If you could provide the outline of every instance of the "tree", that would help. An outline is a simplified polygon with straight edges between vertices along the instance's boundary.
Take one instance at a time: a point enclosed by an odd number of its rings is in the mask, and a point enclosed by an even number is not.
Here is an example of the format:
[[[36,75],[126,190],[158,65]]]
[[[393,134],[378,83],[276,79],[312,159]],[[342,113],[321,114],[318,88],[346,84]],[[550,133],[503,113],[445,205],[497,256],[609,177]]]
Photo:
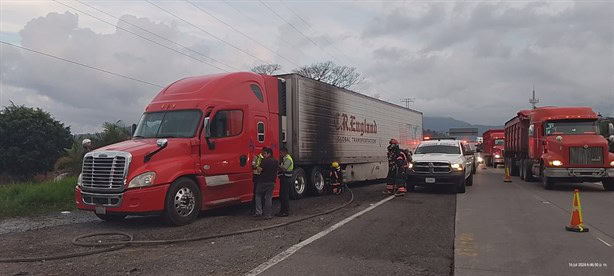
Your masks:
[[[320,81],[342,88],[349,88],[354,85],[359,83],[365,78],[362,78],[360,73],[357,72],[355,67],[340,66],[331,61],[312,64],[308,66],[303,66],[293,70],[293,72],[305,77]]]
[[[102,147],[130,139],[131,135],[130,127],[126,127],[122,121],[120,119],[114,123],[106,122],[103,125],[103,129],[104,129],[102,133],[96,133],[92,140],[93,147],[96,148]]]
[[[0,114],[0,174],[6,174],[13,177],[22,178],[28,178],[33,176],[38,173],[48,172],[53,169],[55,161],[64,153],[64,149],[72,145],[72,140],[70,127],[65,127],[64,124],[56,120],[48,113],[39,108],[34,109],[24,106],[18,106],[11,102],[11,105],[4,108]]]
[[[282,69],[281,65],[277,64],[264,64],[262,65],[256,66],[252,68],[251,69],[252,72],[259,74],[269,75],[273,75],[274,73],[279,71]]]

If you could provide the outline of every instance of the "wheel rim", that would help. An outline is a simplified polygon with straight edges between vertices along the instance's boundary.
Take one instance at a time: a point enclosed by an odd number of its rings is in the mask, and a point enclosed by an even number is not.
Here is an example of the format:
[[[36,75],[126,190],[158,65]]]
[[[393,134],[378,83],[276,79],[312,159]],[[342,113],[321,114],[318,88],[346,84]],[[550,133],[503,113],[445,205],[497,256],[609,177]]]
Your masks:
[[[295,190],[297,194],[301,194],[304,192],[305,188],[305,180],[303,176],[301,175],[297,175],[294,182],[295,186]]]
[[[317,172],[315,175],[314,180],[314,186],[318,191],[322,191],[324,188],[325,184],[324,177],[323,177],[321,172]]]
[[[195,205],[194,194],[191,189],[186,187],[182,187],[184,188],[179,189],[175,195],[174,200],[174,207],[177,214],[182,217],[186,217],[190,215],[194,210]]]

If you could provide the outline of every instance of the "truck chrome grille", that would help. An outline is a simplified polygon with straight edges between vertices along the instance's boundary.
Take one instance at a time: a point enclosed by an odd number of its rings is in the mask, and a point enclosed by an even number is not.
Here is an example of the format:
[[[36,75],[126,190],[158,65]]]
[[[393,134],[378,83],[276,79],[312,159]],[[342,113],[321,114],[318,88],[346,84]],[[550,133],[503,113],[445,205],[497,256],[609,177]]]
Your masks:
[[[84,157],[82,171],[82,186],[84,190],[95,191],[122,191],[125,185],[125,181],[131,157],[129,153],[117,152],[93,152],[88,154]]]
[[[570,147],[570,165],[600,165],[604,164],[603,151],[602,147],[590,147],[586,148],[582,147]]]
[[[414,167],[414,171],[417,173],[448,173],[452,170],[449,163],[441,162],[417,162]]]

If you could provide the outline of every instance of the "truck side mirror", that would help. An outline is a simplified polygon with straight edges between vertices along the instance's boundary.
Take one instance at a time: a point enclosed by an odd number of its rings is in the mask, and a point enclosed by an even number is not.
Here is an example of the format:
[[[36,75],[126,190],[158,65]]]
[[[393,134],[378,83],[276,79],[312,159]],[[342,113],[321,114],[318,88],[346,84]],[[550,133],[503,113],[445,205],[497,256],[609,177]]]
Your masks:
[[[203,126],[205,133],[205,138],[207,138],[207,139],[211,137],[210,122],[210,118],[208,117],[207,116],[204,120]]]
[[[610,136],[614,135],[614,125],[613,123],[609,123],[608,126],[608,133]]]

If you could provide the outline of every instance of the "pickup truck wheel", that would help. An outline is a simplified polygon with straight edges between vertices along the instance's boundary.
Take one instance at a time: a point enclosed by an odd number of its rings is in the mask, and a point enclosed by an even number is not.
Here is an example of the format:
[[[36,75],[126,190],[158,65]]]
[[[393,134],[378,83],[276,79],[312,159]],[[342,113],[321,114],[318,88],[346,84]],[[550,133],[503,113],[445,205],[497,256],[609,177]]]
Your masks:
[[[472,186],[473,184],[474,176],[472,175],[470,175],[468,179],[466,181],[466,186]]]
[[[96,214],[96,216],[102,220],[110,222],[114,222],[123,220],[127,215],[117,214]]]
[[[201,194],[198,186],[191,178],[183,177],[178,179],[171,184],[166,196],[165,203],[165,208],[163,214],[164,220],[170,225],[178,226],[190,224],[197,218],[201,208],[201,201],[202,203]]]
[[[297,199],[301,199],[305,196],[306,188],[306,180],[305,171],[301,168],[296,168],[291,179],[291,198],[296,200]]]
[[[602,180],[602,184],[605,190],[608,191],[614,191],[614,179],[605,179],[607,180]]]
[[[324,194],[324,193],[326,189],[325,181],[321,168],[316,166],[311,171],[309,181],[310,179],[309,185],[309,189],[311,194],[318,196]]]
[[[460,182],[456,188],[456,192],[459,193],[465,193],[466,189],[466,180],[463,178]]]

